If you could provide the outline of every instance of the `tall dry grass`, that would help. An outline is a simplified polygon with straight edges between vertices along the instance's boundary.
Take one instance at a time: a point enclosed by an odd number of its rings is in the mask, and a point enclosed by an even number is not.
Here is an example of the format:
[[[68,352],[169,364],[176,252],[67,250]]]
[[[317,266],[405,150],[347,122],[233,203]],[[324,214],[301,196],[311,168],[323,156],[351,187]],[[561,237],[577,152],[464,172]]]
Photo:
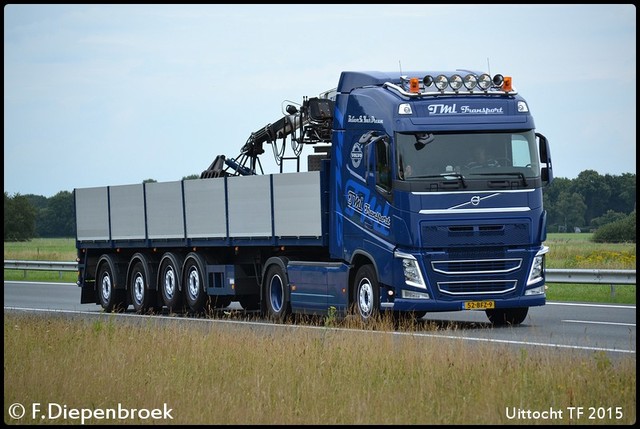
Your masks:
[[[71,408],[156,408],[170,407],[172,420],[151,423],[192,424],[545,424],[630,424],[636,421],[636,374],[635,355],[613,360],[603,353],[572,352],[509,346],[473,344],[462,341],[393,334],[374,330],[338,331],[326,328],[304,329],[291,325],[267,329],[258,325],[240,326],[221,323],[183,324],[180,320],[148,319],[142,323],[108,319],[75,320],[4,314],[5,422],[22,424],[43,423],[78,423],[77,419],[50,421],[28,415],[15,422],[8,416],[7,405],[18,402],[24,405],[56,403]],[[569,418],[568,407],[619,407],[623,415],[594,420]],[[515,410],[543,411],[562,410],[562,418],[547,419],[509,418]],[[85,423],[150,423],[148,419],[109,421],[92,419]]]

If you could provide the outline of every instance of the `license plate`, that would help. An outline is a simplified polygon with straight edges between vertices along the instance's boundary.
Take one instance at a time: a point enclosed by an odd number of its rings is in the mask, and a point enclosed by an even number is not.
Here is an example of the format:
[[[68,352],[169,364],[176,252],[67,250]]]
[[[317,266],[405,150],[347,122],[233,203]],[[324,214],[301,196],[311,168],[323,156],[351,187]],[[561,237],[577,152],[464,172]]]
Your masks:
[[[477,310],[494,309],[495,307],[495,302],[493,301],[466,301],[468,302],[464,302],[464,309],[467,310]]]

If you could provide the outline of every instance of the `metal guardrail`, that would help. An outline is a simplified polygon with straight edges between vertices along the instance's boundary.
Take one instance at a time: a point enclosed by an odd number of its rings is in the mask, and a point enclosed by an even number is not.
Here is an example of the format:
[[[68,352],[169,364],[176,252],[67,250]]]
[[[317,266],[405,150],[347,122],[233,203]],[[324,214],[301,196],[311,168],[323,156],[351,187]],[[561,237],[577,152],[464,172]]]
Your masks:
[[[546,283],[598,284],[615,285],[636,285],[636,270],[616,270],[594,269],[545,269]],[[61,274],[64,271],[77,271],[77,262],[36,261],[4,260],[4,269],[21,270],[27,271],[31,270],[52,271],[57,271]]]
[[[42,261],[34,261],[12,260],[4,260],[4,269],[27,270],[56,271],[77,271],[77,263],[75,262]]]
[[[546,269],[545,272],[546,283],[563,283],[586,284],[628,285],[636,285],[636,270],[617,270],[595,269]]]
[[[77,262],[42,261],[34,261],[12,260],[4,260],[4,269],[19,270],[23,270],[25,279],[27,275],[27,271],[35,270],[42,271],[57,271],[59,274],[59,278],[62,278],[62,272],[73,271],[77,271],[78,267]]]

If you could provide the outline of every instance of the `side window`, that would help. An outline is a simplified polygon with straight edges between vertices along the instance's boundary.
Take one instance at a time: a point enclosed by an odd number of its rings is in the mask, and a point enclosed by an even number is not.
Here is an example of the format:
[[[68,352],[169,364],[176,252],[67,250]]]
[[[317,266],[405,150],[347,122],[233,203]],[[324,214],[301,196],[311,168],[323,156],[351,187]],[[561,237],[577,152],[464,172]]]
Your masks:
[[[376,167],[376,185],[382,190],[386,192],[390,192],[392,183],[391,172],[391,167],[390,146],[387,138],[381,138],[375,141]]]
[[[516,167],[522,167],[531,166],[532,162],[530,151],[529,143],[523,136],[519,135],[513,135],[511,145],[511,150],[513,159],[511,164]]]

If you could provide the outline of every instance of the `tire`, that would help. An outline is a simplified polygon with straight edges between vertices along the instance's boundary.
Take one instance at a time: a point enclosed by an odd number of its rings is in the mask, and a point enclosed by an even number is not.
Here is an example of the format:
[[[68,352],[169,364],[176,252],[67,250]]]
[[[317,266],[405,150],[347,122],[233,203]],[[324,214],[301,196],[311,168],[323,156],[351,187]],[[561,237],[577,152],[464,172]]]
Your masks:
[[[362,321],[367,322],[379,316],[380,312],[380,296],[379,283],[373,265],[367,264],[359,268],[354,279],[353,288],[353,296],[354,310],[356,314]]]
[[[517,325],[521,324],[525,319],[528,313],[528,307],[521,308],[499,309],[484,310],[489,320],[494,326]]]
[[[180,265],[179,260],[172,255],[169,255],[162,260],[160,268],[158,284],[163,302],[168,309],[170,313],[181,313],[185,311],[183,295],[180,282],[181,278]]]
[[[135,311],[140,314],[155,311],[157,306],[157,298],[156,291],[150,288],[149,279],[146,272],[144,264],[140,261],[137,261],[134,265],[132,269],[129,284],[129,289],[131,302]]]
[[[277,264],[273,264],[268,270],[265,279],[265,301],[267,316],[271,319],[278,322],[284,322],[291,312],[289,297],[289,283],[287,274],[281,266]]]
[[[205,275],[202,267],[195,256],[187,259],[184,271],[184,293],[186,302],[190,310],[194,313],[198,314],[203,312],[207,304],[208,296],[204,290],[205,284]]]
[[[126,300],[126,292],[122,289],[116,289],[116,278],[110,263],[105,262],[101,264],[96,281],[97,293],[99,303],[106,312],[120,312],[125,311],[127,307]]]

